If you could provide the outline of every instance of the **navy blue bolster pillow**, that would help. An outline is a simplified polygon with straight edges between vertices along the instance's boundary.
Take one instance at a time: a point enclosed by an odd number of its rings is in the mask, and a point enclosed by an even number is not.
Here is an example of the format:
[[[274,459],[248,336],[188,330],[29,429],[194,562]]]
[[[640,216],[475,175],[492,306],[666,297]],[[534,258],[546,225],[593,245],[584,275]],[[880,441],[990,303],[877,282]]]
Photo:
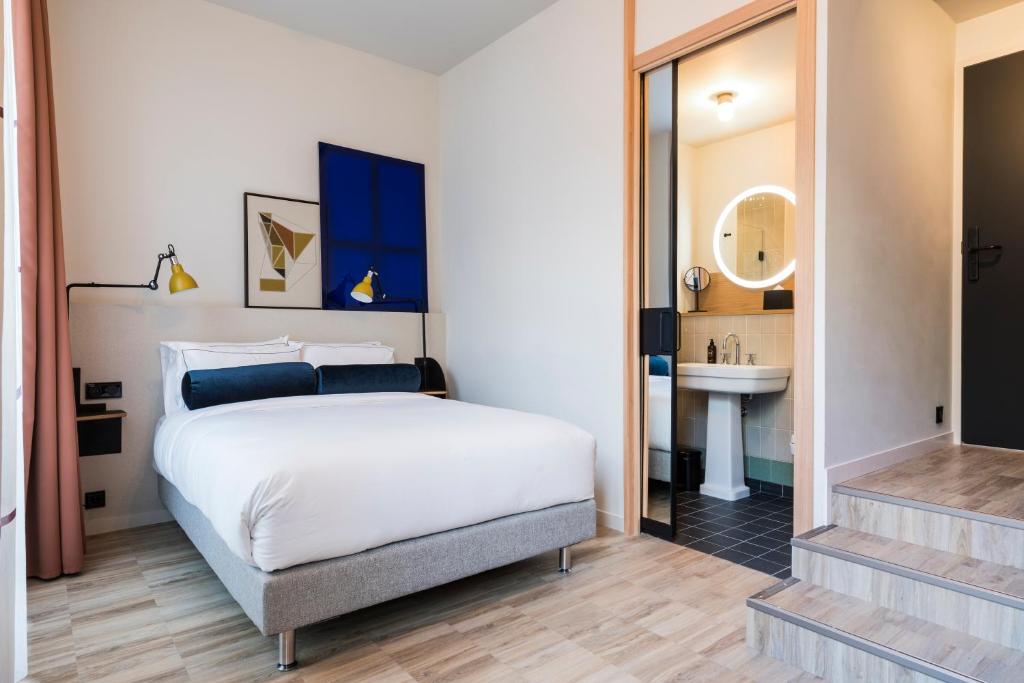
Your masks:
[[[378,392],[415,392],[419,390],[421,379],[419,368],[412,364],[352,364],[348,365],[326,365],[316,368],[316,393],[323,394],[365,393]]]
[[[270,398],[303,395],[312,395],[316,393],[316,375],[311,364],[303,362],[286,362],[228,368],[187,371],[182,380],[181,390],[184,403],[191,410],[224,404]]]
[[[669,376],[670,374],[669,362],[662,356],[651,355],[649,358],[649,374],[653,376]]]

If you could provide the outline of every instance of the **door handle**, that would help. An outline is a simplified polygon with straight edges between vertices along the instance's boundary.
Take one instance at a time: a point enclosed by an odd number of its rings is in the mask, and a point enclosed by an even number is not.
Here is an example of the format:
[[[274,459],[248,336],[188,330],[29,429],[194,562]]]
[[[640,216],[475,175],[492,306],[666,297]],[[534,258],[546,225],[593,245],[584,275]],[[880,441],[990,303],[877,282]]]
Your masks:
[[[661,342],[661,353],[666,355],[671,354],[674,342],[673,337],[668,337],[667,333],[673,330],[665,329],[672,325],[673,318],[671,310],[663,310],[660,319],[661,330],[660,328]]]
[[[1003,247],[999,244],[993,243],[985,245],[980,244],[980,229],[976,226],[968,229],[968,232],[965,256],[966,262],[967,278],[968,282],[976,282],[980,280],[980,254],[983,252],[994,252],[997,256],[1001,255]]]

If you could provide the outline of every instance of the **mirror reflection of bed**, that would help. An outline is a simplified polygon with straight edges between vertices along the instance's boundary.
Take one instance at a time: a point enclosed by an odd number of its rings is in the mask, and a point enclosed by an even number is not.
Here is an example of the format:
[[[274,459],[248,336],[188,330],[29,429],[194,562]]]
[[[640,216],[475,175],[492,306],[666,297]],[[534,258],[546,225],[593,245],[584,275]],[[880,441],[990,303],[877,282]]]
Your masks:
[[[665,523],[669,522],[670,499],[669,490],[671,479],[671,461],[672,379],[669,370],[670,357],[660,356],[652,356],[650,360],[650,375],[648,379],[648,409],[649,413],[648,426],[648,517]]]

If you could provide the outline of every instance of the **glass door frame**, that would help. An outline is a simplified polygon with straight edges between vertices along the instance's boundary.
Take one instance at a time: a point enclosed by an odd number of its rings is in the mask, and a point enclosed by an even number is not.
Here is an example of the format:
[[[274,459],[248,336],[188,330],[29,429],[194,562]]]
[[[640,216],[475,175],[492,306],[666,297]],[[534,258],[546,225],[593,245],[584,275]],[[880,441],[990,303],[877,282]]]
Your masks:
[[[661,283],[669,288],[668,305],[672,328],[670,353],[655,354],[669,356],[670,397],[669,484],[668,500],[669,512],[669,524],[644,515],[648,494],[648,471],[650,457],[648,445],[649,359],[652,354],[645,353],[643,339],[639,348],[641,421],[641,500],[640,531],[669,540],[674,539],[677,529],[676,498],[678,481],[677,462],[677,368],[681,337],[681,318],[678,308],[678,275],[677,168],[678,146],[678,59],[671,62],[671,127],[669,156],[668,193],[668,269],[669,283]],[[640,189],[642,187],[639,225],[640,247],[639,277],[640,313],[642,317],[645,311],[660,310],[646,307],[649,286],[647,253],[648,237],[647,161],[649,140],[647,126],[648,77],[658,70],[653,69],[641,75],[640,83],[641,93],[640,124],[641,135],[640,154]]]

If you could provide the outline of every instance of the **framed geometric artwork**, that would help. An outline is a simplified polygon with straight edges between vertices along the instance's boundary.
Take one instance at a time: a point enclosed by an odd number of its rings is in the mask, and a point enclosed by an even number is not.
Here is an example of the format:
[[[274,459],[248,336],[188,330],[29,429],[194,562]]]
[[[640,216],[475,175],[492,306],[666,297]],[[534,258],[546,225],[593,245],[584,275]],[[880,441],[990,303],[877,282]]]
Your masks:
[[[365,309],[365,304],[355,300],[350,293],[372,267],[377,276],[374,285],[387,294],[387,300],[378,300],[379,293],[375,293],[374,311],[418,311],[427,307],[427,265],[425,199],[425,168],[423,164],[319,142],[323,308],[335,310]]]
[[[321,240],[319,203],[253,193],[244,193],[245,288],[245,306],[252,308],[288,308],[321,309]]]

